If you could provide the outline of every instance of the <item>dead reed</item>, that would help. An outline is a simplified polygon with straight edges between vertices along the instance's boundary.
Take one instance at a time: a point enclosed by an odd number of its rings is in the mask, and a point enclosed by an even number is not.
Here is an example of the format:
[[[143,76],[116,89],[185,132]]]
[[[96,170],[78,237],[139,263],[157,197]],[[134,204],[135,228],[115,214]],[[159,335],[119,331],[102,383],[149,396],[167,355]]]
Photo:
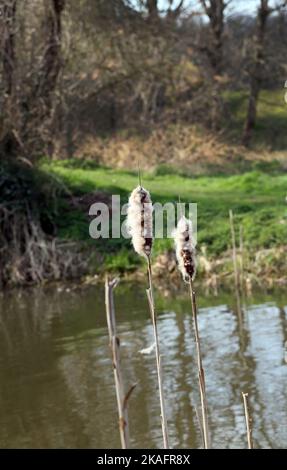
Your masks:
[[[247,435],[248,449],[252,449],[254,448],[253,444],[252,429],[252,419],[250,414],[250,410],[248,397],[248,393],[246,393],[242,392],[243,401],[244,405],[244,409],[246,425]]]
[[[236,242],[234,223],[233,211],[231,210],[229,211],[230,225],[231,234],[232,250],[232,256],[234,276],[234,282],[236,298],[237,306],[237,312],[240,325],[241,328],[242,326],[242,316],[241,297],[240,274],[238,264],[238,260]]]
[[[237,258],[236,238],[235,233],[234,222],[233,211],[231,210],[229,211],[230,225],[231,232],[232,250],[232,256],[234,273],[234,277],[235,287],[238,292],[240,291],[240,278],[238,265]]]
[[[131,386],[126,395],[124,389],[121,366],[120,359],[120,341],[117,335],[113,291],[118,283],[117,279],[110,281],[107,276],[105,283],[105,300],[107,321],[111,351],[112,351],[112,356],[114,375],[117,402],[119,421],[119,426],[121,445],[124,450],[130,448],[129,430],[128,411],[127,407],[129,398],[136,385]]]
[[[244,268],[245,270],[244,263],[244,245],[243,232],[243,228],[242,224],[240,224],[239,231],[239,244],[240,256],[239,260],[240,274],[240,281],[241,293],[244,294],[244,286],[245,282],[244,275]]]

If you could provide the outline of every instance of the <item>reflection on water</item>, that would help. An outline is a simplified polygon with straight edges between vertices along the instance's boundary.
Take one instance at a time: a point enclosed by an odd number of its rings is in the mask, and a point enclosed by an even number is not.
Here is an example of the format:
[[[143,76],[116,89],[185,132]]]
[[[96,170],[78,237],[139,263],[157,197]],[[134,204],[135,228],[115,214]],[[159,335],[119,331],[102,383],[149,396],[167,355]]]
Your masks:
[[[116,448],[120,445],[117,423],[117,412],[103,300],[103,288],[93,287],[80,291],[37,290],[24,292],[14,291],[0,297],[0,448],[18,447],[33,448],[69,447]],[[247,448],[241,391],[249,392],[254,425],[254,446],[264,448],[285,448],[287,439],[287,366],[284,360],[287,337],[287,297],[277,293],[270,297],[263,296],[248,300],[242,325],[234,312],[235,302],[231,295],[225,294],[216,298],[199,297],[199,321],[205,370],[212,442],[214,448]],[[157,301],[159,313],[158,325],[163,359],[164,380],[171,446],[179,448],[193,448],[202,446],[196,410],[199,406],[196,362],[189,302],[183,292],[163,299],[158,292]],[[143,356],[138,352],[153,342],[152,329],[146,302],[144,287],[122,283],[116,290],[116,311],[121,345],[122,363],[127,384],[138,382],[130,402],[130,420],[131,446],[141,448],[161,447],[162,442],[154,355]]]

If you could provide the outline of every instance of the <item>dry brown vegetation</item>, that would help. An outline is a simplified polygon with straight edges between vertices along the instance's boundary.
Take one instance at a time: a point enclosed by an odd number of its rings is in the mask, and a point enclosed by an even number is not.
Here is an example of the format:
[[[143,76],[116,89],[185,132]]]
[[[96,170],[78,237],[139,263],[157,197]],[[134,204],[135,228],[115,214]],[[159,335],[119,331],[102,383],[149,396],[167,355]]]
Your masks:
[[[129,167],[132,162],[139,161],[143,169],[155,169],[159,166],[166,165],[175,171],[181,171],[188,175],[212,173],[217,170],[234,173],[243,167],[247,168],[252,166],[255,162],[272,162],[277,161],[280,168],[287,168],[286,154],[282,151],[272,151],[268,148],[246,150],[242,145],[226,141],[224,135],[203,129],[199,129],[197,125],[169,125],[163,129],[162,126],[156,126],[146,135],[126,135],[122,133],[116,135],[109,139],[104,139],[100,137],[88,137],[79,148],[77,154],[102,165],[125,169]]]

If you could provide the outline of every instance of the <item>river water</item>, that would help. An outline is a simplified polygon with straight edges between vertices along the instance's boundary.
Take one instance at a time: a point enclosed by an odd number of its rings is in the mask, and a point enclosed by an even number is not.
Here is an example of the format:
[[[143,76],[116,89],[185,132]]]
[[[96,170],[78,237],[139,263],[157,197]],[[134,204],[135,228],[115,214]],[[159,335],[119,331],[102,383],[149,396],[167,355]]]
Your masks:
[[[0,296],[0,448],[120,448],[115,393],[105,314],[103,286],[95,286],[78,290],[65,287],[11,291]],[[213,448],[247,448],[244,414],[241,392],[249,392],[253,426],[254,443],[256,448],[287,448],[287,294],[281,291],[271,294],[259,293],[245,300],[244,317],[240,323],[235,307],[236,303],[231,293],[222,293],[217,296],[203,294],[198,296],[200,331],[208,401],[210,434]],[[192,321],[188,296],[184,291],[174,293],[157,291],[156,296],[165,392],[171,448],[197,448],[202,446],[198,422],[199,398]],[[115,291],[116,314],[121,345],[122,366],[127,388],[136,381],[137,385],[129,401],[129,411],[131,444],[133,448],[162,448],[161,428],[154,352],[146,356],[138,352],[154,343],[152,329],[143,285],[122,282]]]

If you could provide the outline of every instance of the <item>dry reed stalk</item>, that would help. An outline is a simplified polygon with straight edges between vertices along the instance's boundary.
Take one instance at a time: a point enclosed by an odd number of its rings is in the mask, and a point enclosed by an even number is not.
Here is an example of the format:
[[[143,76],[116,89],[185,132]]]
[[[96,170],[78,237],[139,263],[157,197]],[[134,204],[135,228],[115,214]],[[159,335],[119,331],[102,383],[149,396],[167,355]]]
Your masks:
[[[112,353],[112,356],[114,375],[117,403],[119,419],[119,426],[121,445],[123,449],[128,449],[130,445],[129,432],[128,410],[127,409],[128,400],[135,386],[134,384],[125,395],[120,361],[120,341],[116,332],[116,324],[114,303],[113,290],[118,283],[117,279],[110,281],[107,276],[105,283],[105,299],[107,322],[109,334],[110,345]]]
[[[150,256],[149,256],[147,261],[148,265],[148,271],[149,287],[146,291],[152,320],[153,330],[155,342],[155,346],[157,369],[158,384],[159,390],[159,394],[161,413],[161,419],[163,439],[164,448],[169,450],[169,443],[167,421],[166,416],[164,399],[163,382],[161,362],[161,357],[160,353],[157,326],[157,320],[156,316],[154,299],[153,294],[152,276]]]
[[[245,268],[244,257],[244,242],[243,231],[243,227],[240,223],[239,232],[239,240],[240,258],[240,262],[239,260],[240,266],[240,279],[241,291],[243,295],[245,291],[245,276],[244,272]]]
[[[243,294],[244,290],[244,248],[243,231],[243,227],[244,226],[240,225],[239,238],[240,257],[239,261],[240,271],[240,283],[241,291]]]
[[[198,325],[197,316],[197,308],[195,292],[193,286],[192,278],[190,279],[189,284],[190,293],[194,326],[195,338],[197,353],[198,376],[200,393],[201,404],[202,416],[202,424],[204,440],[204,448],[208,449],[210,445],[209,440],[208,415],[207,400],[206,396],[205,381],[205,376],[202,361],[201,349],[200,342]]]
[[[242,324],[242,313],[240,295],[240,282],[238,265],[237,260],[237,254],[236,241],[234,224],[233,211],[231,210],[229,211],[230,225],[231,232],[232,248],[232,256],[234,275],[235,292],[236,294],[237,308],[238,318],[239,316],[240,328]]]
[[[236,241],[234,225],[233,211],[231,210],[229,211],[230,223],[231,234],[232,246],[232,256],[234,272],[234,276],[235,286],[238,291],[239,291],[240,287],[239,276],[239,271],[237,261],[237,254]]]
[[[176,229],[174,233],[174,237],[176,250],[176,254],[178,265],[183,277],[184,281],[189,284],[190,295],[194,328],[195,336],[195,341],[197,353],[197,357],[198,375],[200,396],[202,417],[202,426],[204,441],[204,448],[208,449],[210,445],[209,439],[208,418],[208,411],[206,394],[204,369],[203,368],[197,315],[197,309],[196,298],[193,283],[196,268],[195,263],[195,249],[192,232],[192,225],[191,221],[182,216],[179,221]]]
[[[247,437],[248,445],[248,449],[252,449],[255,447],[253,447],[252,428],[252,419],[250,415],[249,408],[249,406],[248,393],[243,393],[242,391],[242,394],[244,406],[245,419],[246,423]]]
[[[240,256],[239,260],[240,274],[240,286],[242,303],[241,314],[241,320],[242,318],[243,313],[246,309],[246,294],[248,294],[247,289],[247,285],[245,277],[245,262],[244,241],[244,235],[243,228],[242,224],[240,224],[239,231],[239,242]]]
[[[204,439],[204,434],[202,426],[202,422],[200,414],[197,406],[194,406],[196,416],[198,423],[199,428],[201,437],[201,440],[203,444],[203,448],[205,444]]]
[[[148,279],[149,287],[146,292],[152,321],[155,344],[157,374],[161,415],[161,421],[163,440],[163,445],[165,449],[169,448],[168,430],[165,407],[163,387],[163,382],[160,351],[157,325],[157,321],[153,291],[151,263],[151,253],[153,240],[152,204],[149,192],[142,187],[140,182],[139,186],[133,190],[130,196],[127,219],[127,224],[128,230],[132,238],[132,243],[136,252],[147,260],[148,274]]]

